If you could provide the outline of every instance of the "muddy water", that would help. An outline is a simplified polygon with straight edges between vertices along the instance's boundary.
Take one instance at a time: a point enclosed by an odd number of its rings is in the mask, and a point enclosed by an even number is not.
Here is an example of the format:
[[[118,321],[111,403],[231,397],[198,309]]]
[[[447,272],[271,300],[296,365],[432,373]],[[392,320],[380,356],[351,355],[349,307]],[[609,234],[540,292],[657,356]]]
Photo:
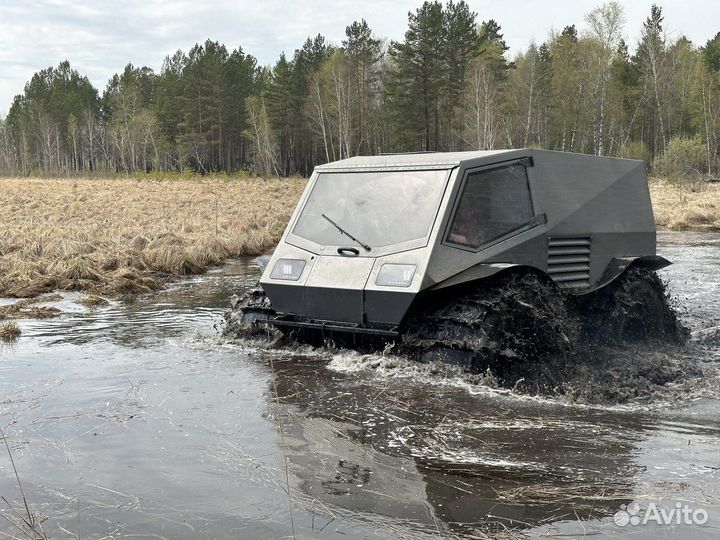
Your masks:
[[[43,526],[51,538],[296,538],[459,538],[565,536],[717,538],[720,516],[720,333],[711,329],[720,327],[720,234],[662,234],[661,253],[679,263],[662,272],[696,337],[687,354],[693,355],[705,375],[619,405],[578,404],[568,399],[528,396],[497,388],[489,377],[467,375],[449,366],[412,364],[401,359],[336,351],[268,351],[221,339],[216,329],[231,293],[252,285],[259,271],[252,261],[238,261],[204,277],[177,284],[151,297],[90,311],[75,304],[73,295],[58,304],[67,313],[56,320],[20,321],[23,335],[14,347],[0,350],[0,424],[7,433],[28,500],[45,519]],[[643,518],[649,508],[676,509],[676,503],[707,512],[708,523],[616,525],[613,517],[623,504]],[[19,509],[21,502],[7,455],[0,453],[0,493]],[[641,352],[662,360],[668,351]],[[0,531],[14,534],[11,525],[0,523]]]

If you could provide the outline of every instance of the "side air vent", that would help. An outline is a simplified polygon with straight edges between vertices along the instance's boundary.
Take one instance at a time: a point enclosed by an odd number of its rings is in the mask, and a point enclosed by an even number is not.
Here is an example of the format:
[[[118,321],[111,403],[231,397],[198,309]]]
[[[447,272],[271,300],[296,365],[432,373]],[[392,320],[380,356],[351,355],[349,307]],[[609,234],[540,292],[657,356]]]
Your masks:
[[[567,237],[548,237],[548,274],[561,288],[581,288],[590,286],[591,236],[569,236]]]

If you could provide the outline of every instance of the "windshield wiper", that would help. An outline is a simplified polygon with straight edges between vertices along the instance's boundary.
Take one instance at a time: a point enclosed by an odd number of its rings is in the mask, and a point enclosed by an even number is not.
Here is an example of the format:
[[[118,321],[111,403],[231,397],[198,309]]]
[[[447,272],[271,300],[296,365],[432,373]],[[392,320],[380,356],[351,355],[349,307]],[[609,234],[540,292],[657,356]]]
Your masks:
[[[368,245],[359,240],[353,236],[341,227],[330,218],[323,213],[322,216],[325,219],[330,223],[342,234],[346,236],[369,252],[372,249]]]

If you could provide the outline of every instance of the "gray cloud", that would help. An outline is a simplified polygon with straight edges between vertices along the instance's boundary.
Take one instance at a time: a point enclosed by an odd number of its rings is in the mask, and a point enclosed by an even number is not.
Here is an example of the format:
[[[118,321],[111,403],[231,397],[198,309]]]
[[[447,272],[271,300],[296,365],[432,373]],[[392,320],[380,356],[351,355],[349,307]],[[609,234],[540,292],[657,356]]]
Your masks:
[[[345,26],[364,17],[378,36],[401,40],[406,27],[407,13],[420,5],[421,0],[331,0],[308,0],[301,2],[274,0],[259,2],[244,0],[217,0],[210,2],[183,0],[126,0],[122,2],[99,0],[0,0],[0,113],[5,113],[14,95],[22,92],[25,82],[37,71],[66,59],[102,91],[109,77],[130,62],[159,70],[164,57],[178,49],[186,50],[195,43],[209,38],[223,42],[231,49],[242,45],[243,50],[256,56],[261,64],[272,64],[283,50],[290,55],[310,35],[321,33],[336,44],[343,39]],[[566,25],[575,24],[582,30],[584,14],[601,2],[589,0],[556,0],[541,2],[534,0],[467,0],[480,20],[496,19],[502,27],[512,53],[522,50],[532,40],[539,42],[545,39],[551,29],[560,30]],[[676,38],[684,34],[696,43],[703,44],[720,30],[720,4],[715,0],[655,0],[662,5],[669,37]],[[626,37],[632,45],[639,39],[641,25],[649,12],[652,0],[628,0],[624,3],[627,18]]]

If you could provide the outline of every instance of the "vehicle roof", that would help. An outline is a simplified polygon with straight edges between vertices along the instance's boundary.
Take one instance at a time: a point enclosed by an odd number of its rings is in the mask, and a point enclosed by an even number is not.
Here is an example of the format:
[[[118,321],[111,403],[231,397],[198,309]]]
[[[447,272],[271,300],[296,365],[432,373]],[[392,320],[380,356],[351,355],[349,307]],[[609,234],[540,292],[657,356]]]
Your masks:
[[[503,150],[473,151],[391,154],[376,156],[358,156],[317,166],[315,170],[319,172],[366,169],[368,170],[392,168],[407,169],[417,168],[426,169],[447,169],[459,166],[462,162],[520,151],[516,149],[505,149]]]

